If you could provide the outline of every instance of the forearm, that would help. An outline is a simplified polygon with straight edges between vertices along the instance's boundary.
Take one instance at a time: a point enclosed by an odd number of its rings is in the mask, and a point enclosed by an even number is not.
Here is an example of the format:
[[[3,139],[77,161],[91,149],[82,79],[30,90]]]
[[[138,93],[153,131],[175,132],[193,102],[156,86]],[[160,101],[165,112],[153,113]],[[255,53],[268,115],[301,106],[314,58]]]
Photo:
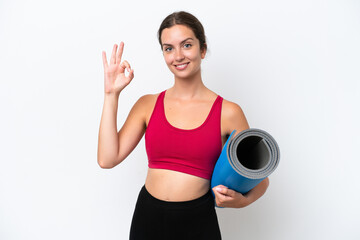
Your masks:
[[[263,196],[267,189],[269,185],[269,180],[270,179],[266,178],[264,180],[260,182],[260,183],[247,193],[243,196],[245,196],[247,200],[247,204],[245,205],[249,205],[254,202],[262,196]]]
[[[118,102],[119,94],[106,94],[105,92],[103,110],[100,123],[98,139],[98,147],[97,160],[99,165],[103,168],[113,168],[116,164],[116,160],[118,156],[119,148],[118,136],[117,131],[117,116]]]

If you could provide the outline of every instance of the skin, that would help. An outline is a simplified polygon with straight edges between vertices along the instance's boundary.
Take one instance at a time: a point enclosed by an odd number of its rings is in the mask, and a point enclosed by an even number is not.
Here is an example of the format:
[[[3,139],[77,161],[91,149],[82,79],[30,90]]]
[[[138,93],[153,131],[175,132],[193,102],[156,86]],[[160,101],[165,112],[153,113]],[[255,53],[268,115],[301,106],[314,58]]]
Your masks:
[[[205,57],[207,49],[200,49],[200,43],[190,28],[182,25],[177,25],[164,29],[161,36],[164,59],[169,69],[174,74],[174,85],[166,91],[164,101],[165,117],[172,126],[183,129],[193,129],[201,125],[205,120],[216,98],[217,94],[207,88],[203,83],[201,76],[201,62]],[[106,53],[102,52],[104,69],[104,87],[105,91],[103,111],[100,124],[98,144],[98,164],[103,168],[113,168],[124,160],[136,146],[143,136],[148,125],[158,94],[142,96],[134,105],[121,129],[117,131],[116,121],[119,95],[122,91],[132,80],[135,72],[127,61],[121,61],[124,45],[121,41],[119,48],[115,43],[109,63],[107,62]],[[145,186],[151,195],[159,199],[167,201],[185,201],[197,198],[205,194],[211,185],[209,180],[180,172],[163,169],[153,169],[149,168],[145,182]],[[220,185],[213,188],[215,195],[216,204],[221,207],[241,208],[247,206],[262,196],[265,192],[269,184],[268,177],[248,193],[244,195]],[[224,99],[221,114],[221,137],[224,144],[228,135],[235,129],[238,133],[250,127],[240,106]],[[125,75],[125,69],[129,72],[128,76]]]

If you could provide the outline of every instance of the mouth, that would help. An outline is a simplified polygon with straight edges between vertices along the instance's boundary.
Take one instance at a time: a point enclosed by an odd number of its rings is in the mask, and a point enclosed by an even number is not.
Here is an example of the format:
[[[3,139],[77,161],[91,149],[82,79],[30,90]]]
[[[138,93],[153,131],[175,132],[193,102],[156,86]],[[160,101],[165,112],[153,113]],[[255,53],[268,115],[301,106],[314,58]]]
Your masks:
[[[186,69],[187,65],[188,67],[189,62],[187,63],[185,63],[174,65],[177,70],[182,70]]]

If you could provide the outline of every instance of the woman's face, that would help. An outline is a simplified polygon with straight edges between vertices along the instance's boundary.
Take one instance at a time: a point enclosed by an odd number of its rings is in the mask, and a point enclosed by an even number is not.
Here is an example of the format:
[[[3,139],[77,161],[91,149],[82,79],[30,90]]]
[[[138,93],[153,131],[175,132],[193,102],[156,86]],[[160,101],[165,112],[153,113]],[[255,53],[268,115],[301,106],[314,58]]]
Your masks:
[[[200,50],[200,43],[191,29],[186,26],[182,25],[175,25],[169,28],[165,28],[162,32],[161,38],[162,44],[163,53],[165,61],[171,72],[178,78],[189,78],[200,72],[201,61],[205,56],[207,50]]]

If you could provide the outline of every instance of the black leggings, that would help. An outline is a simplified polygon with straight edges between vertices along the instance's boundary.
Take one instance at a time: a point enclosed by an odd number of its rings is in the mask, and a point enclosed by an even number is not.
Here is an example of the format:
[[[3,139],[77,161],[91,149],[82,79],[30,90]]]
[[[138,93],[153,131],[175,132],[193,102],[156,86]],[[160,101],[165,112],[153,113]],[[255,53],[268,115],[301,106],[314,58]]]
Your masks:
[[[169,202],[160,200],[154,197],[146,190],[145,186],[143,186],[139,194],[132,221],[130,233],[130,240],[150,240],[154,239],[159,240],[174,240],[178,239],[185,240],[189,240],[193,239],[200,240],[220,240],[221,236],[216,213],[214,206],[214,200],[210,189],[207,194],[206,194],[199,198],[193,200],[180,202]]]

